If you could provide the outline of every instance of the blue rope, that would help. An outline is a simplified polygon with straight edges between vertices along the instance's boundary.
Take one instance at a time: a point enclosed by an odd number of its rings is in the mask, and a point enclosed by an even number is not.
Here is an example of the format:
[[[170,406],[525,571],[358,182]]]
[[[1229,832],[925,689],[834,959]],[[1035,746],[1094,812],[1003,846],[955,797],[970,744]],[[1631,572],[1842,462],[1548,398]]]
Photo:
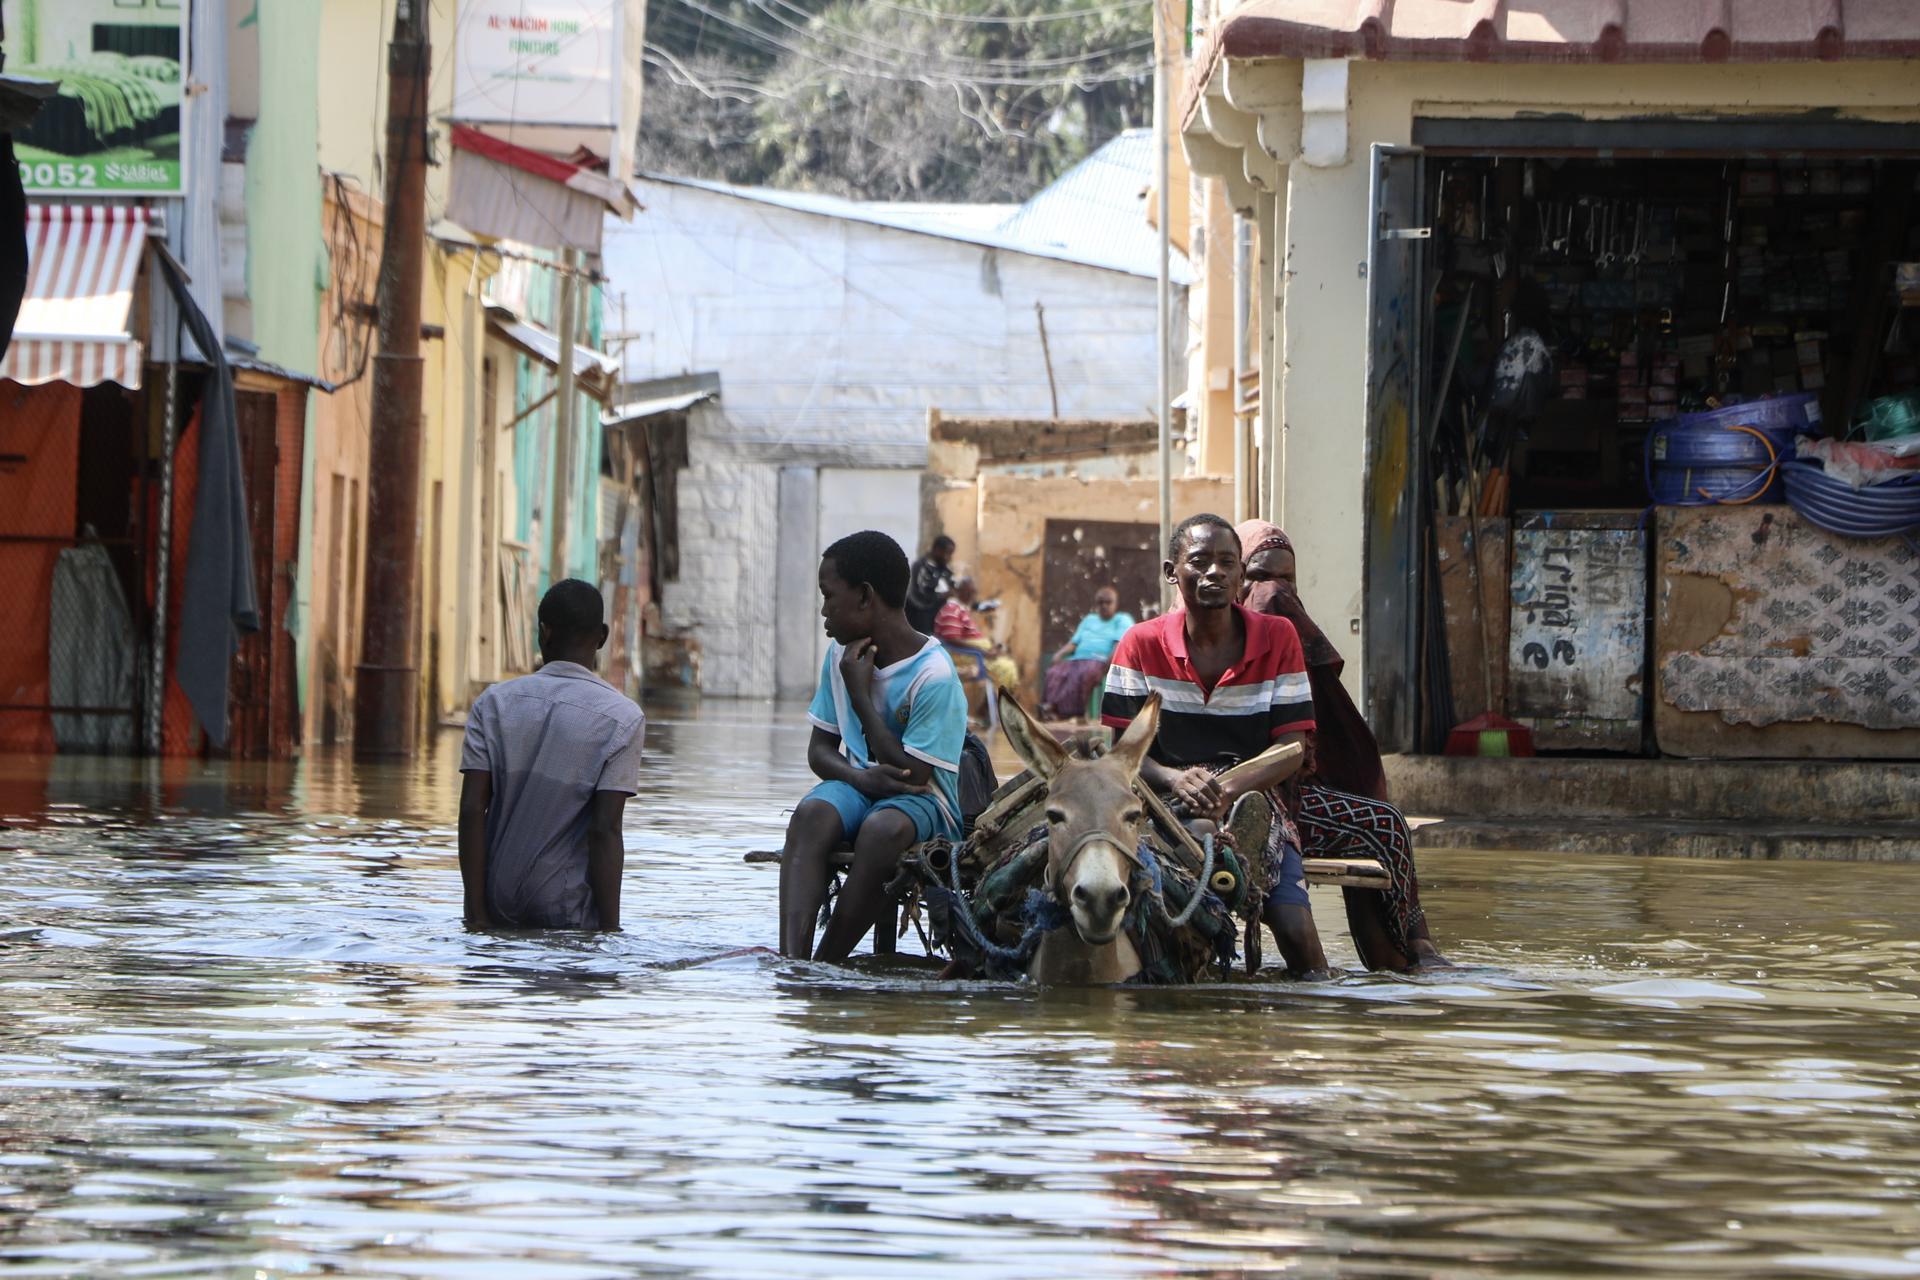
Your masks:
[[[1045,934],[1065,925],[1067,917],[1056,901],[1037,888],[1030,890],[1021,915],[1026,926],[1018,943],[1012,948],[1004,947],[987,939],[980,930],[959,881],[959,858],[956,854],[949,862],[949,887],[930,882],[926,887],[939,896],[970,944],[988,960],[1015,970],[1024,970]]]
[[[1187,904],[1176,917],[1167,910],[1164,894],[1164,874],[1160,863],[1147,842],[1142,840],[1139,851],[1140,860],[1149,877],[1151,891],[1167,924],[1175,928],[1184,927],[1190,923],[1199,906],[1202,895],[1211,892],[1208,886],[1215,860],[1214,835],[1208,834],[1204,840],[1204,859],[1202,868]]]

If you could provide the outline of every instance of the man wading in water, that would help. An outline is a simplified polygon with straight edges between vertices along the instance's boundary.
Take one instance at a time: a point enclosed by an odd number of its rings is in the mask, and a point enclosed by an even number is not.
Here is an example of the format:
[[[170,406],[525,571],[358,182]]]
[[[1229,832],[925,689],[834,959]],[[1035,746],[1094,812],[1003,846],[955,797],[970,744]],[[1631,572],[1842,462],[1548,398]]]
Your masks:
[[[958,772],[966,738],[966,698],[944,646],[913,628],[903,610],[910,572],[904,551],[884,533],[869,531],[846,536],[826,549],[819,571],[823,625],[831,640],[808,717],[813,725],[807,762],[821,782],[798,804],[788,828],[780,876],[780,950],[786,956],[839,963],[882,917],[886,885],[903,853],[913,844],[940,835],[958,841],[961,829]],[[831,853],[850,842],[856,855],[817,951],[813,947],[814,927],[828,886]]]
[[[1108,673],[1101,721],[1123,731],[1155,691],[1163,700],[1158,733],[1140,775],[1150,786],[1173,797],[1176,811],[1196,830],[1212,831],[1225,822],[1242,839],[1255,831],[1266,837],[1262,849],[1236,847],[1242,859],[1263,861],[1269,891],[1262,914],[1294,975],[1323,973],[1328,967],[1311,913],[1300,848],[1280,785],[1294,770],[1288,761],[1271,765],[1256,775],[1223,787],[1215,774],[1281,743],[1304,742],[1316,727],[1308,674],[1297,632],[1285,619],[1251,612],[1239,604],[1244,570],[1235,528],[1220,516],[1202,514],[1183,520],[1172,536],[1163,573],[1177,588],[1184,607],[1133,627],[1121,638]],[[1271,804],[1271,824],[1257,807]]]
[[[543,664],[536,673],[491,686],[475,702],[468,717],[461,763],[463,778],[458,824],[459,861],[465,890],[465,919],[470,928],[619,929],[624,850],[621,833],[625,801],[636,792],[646,723],[640,707],[593,674],[598,652],[608,640],[600,592],[584,580],[566,579],[549,588],[538,609],[538,635]]]

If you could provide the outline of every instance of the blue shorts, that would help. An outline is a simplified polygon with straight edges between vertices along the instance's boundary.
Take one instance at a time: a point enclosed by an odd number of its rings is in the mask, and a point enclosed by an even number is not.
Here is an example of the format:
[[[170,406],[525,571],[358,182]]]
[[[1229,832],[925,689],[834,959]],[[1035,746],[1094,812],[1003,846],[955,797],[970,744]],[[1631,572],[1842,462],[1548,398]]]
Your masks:
[[[815,786],[803,800],[819,800],[830,804],[840,815],[845,841],[853,842],[862,824],[874,812],[884,809],[896,809],[914,821],[916,843],[941,835],[954,839],[958,834],[945,819],[937,803],[930,795],[909,795],[875,801],[851,785],[840,781],[824,781]]]
[[[1290,843],[1282,843],[1278,875],[1265,900],[1265,906],[1269,908],[1284,906],[1310,907],[1310,902],[1302,857],[1298,848]]]

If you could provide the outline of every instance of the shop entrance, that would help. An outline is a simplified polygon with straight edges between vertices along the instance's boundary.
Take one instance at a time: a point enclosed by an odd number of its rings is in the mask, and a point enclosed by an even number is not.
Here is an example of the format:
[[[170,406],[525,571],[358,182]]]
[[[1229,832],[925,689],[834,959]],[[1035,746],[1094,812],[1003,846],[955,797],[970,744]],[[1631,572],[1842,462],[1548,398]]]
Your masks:
[[[1546,750],[1651,751],[1649,603],[1661,526],[1655,507],[1756,507],[1783,500],[1774,455],[1791,452],[1796,435],[1845,438],[1871,409],[1920,385],[1920,311],[1902,308],[1898,264],[1920,262],[1916,162],[1903,155],[1524,154],[1381,147],[1374,150],[1368,386],[1366,662],[1369,717],[1388,749],[1438,751],[1450,727],[1489,707],[1533,725]],[[1682,432],[1699,414],[1729,408],[1729,430],[1697,439]],[[1705,448],[1692,469],[1677,465],[1685,449]]]

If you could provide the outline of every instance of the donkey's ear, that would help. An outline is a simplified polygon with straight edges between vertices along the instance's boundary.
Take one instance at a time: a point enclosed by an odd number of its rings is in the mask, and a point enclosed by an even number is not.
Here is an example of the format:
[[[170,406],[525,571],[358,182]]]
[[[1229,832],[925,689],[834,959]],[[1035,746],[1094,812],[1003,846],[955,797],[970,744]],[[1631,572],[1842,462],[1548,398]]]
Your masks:
[[[1003,688],[998,695],[998,705],[1003,729],[1016,754],[1039,778],[1048,779],[1054,777],[1068,758],[1066,748],[1043,726],[1034,720],[1011,692]]]
[[[1140,711],[1112,748],[1111,754],[1123,761],[1131,774],[1137,775],[1156,736],[1161,713],[1161,696],[1157,692],[1150,695]]]

